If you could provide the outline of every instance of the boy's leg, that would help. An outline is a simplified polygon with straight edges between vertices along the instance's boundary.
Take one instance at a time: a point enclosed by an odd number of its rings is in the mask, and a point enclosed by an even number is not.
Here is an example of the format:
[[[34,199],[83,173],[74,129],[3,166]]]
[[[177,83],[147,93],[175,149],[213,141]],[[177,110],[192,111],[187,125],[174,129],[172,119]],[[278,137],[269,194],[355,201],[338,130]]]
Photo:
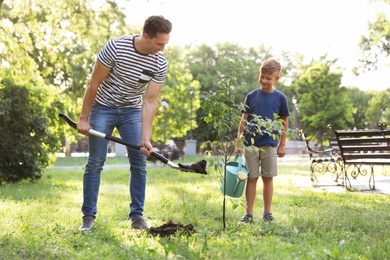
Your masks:
[[[263,197],[264,209],[264,213],[269,212],[271,212],[271,210],[273,194],[274,187],[273,186],[273,177],[266,177],[262,176],[263,186]]]
[[[274,189],[273,184],[273,177],[277,177],[277,147],[264,146],[260,152],[261,164],[261,173],[263,184],[263,199],[264,207],[263,218],[265,221],[269,221],[274,220],[271,213],[271,209]]]
[[[256,194],[256,190],[257,182],[258,178],[250,178],[247,180],[246,193],[246,205],[247,203],[246,212],[248,214],[253,215],[254,202],[255,200]]]
[[[259,151],[256,149],[246,149],[245,152],[244,156],[245,156],[246,165],[249,171],[249,174],[246,186],[246,213],[240,222],[247,223],[247,219],[253,219],[254,206],[255,198],[256,198],[257,182],[260,175],[259,168],[260,164],[259,157]]]

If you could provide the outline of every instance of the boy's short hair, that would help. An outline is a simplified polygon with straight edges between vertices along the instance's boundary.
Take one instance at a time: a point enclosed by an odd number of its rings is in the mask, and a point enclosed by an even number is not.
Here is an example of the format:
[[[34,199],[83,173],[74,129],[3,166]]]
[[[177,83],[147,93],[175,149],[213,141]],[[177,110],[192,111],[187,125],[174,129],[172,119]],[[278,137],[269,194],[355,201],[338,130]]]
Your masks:
[[[277,72],[277,75],[279,75],[281,71],[281,66],[279,62],[275,59],[274,58],[270,58],[266,60],[262,63],[262,64],[260,68],[260,73],[267,74],[271,74],[275,72]]]
[[[166,19],[162,16],[150,16],[150,17],[146,19],[144,25],[143,29],[143,33],[149,34],[147,35],[151,38],[152,38],[156,37],[157,33],[170,34],[170,33],[172,29],[172,25],[170,21]]]

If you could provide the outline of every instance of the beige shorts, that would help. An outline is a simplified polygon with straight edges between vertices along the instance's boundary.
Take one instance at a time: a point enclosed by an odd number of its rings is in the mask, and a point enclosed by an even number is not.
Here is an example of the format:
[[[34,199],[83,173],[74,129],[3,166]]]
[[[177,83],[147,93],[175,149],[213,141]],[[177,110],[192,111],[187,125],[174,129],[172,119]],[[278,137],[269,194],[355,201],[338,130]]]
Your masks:
[[[246,163],[246,166],[249,171],[249,178],[257,178],[261,176],[268,177],[273,177],[277,176],[277,147],[265,146],[257,148],[256,147],[246,148],[244,155]],[[259,172],[261,168],[261,173]]]

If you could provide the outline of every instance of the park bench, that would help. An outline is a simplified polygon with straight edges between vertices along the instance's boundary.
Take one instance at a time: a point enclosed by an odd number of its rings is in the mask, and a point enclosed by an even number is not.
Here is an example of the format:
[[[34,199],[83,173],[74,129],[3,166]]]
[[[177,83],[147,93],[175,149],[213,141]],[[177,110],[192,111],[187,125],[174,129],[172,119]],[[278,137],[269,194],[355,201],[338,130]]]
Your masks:
[[[386,175],[386,167],[384,166],[390,165],[390,129],[386,129],[386,123],[380,122],[378,125],[379,129],[351,130],[334,130],[339,148],[343,164],[343,173],[347,189],[351,190],[352,188],[351,182],[348,175],[355,179],[360,175],[365,176],[369,173],[369,187],[371,190],[375,190],[375,178],[374,174],[379,165],[382,170],[382,174]],[[332,126],[328,126],[331,130]]]
[[[306,148],[307,154],[309,155],[310,163],[310,178],[314,187],[318,185],[318,174],[322,175],[327,173],[331,173],[333,181],[338,185],[344,185],[344,181],[342,173],[343,173],[342,168],[342,161],[338,149],[334,146],[334,142],[331,142],[331,147],[327,149],[323,150],[317,150],[312,148],[309,141],[306,137],[304,132],[301,128],[300,132],[301,136],[304,141]]]

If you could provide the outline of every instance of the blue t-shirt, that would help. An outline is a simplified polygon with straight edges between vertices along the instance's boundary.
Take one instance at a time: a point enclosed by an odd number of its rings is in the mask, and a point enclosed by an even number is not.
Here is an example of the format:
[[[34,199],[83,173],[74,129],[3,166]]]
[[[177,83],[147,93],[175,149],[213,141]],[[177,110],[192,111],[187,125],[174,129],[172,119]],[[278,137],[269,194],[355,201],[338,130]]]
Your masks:
[[[255,118],[253,115],[261,116],[261,119],[274,121],[275,119],[274,114],[276,114],[280,117],[284,117],[289,116],[289,111],[286,97],[281,91],[275,90],[272,92],[264,92],[259,88],[247,94],[244,103],[245,107],[242,112],[249,114],[247,120],[247,128],[244,134],[245,138],[245,145],[249,146],[253,145],[256,146],[267,146],[278,147],[278,141],[273,138],[273,137],[266,133],[262,134],[256,132],[256,127],[250,124]],[[252,138],[255,142],[252,144]]]

